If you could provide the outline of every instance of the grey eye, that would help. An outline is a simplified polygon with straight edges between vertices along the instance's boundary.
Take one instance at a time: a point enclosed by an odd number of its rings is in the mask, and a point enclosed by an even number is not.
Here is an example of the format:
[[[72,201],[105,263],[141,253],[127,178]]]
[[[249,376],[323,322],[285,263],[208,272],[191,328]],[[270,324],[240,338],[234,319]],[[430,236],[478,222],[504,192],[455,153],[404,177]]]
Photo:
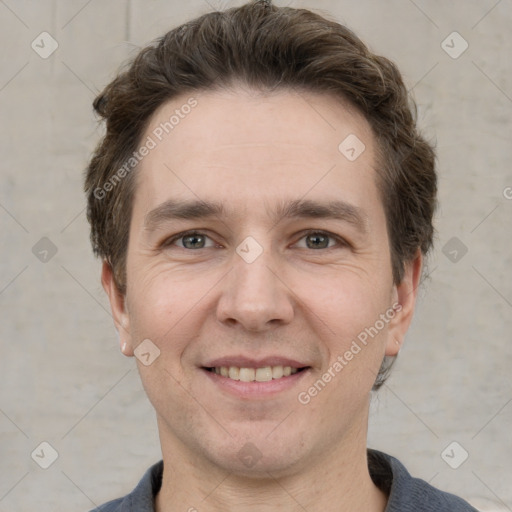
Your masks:
[[[204,248],[206,236],[199,234],[189,234],[191,235],[186,235],[180,238],[182,241],[183,247],[189,249],[197,249]]]
[[[313,234],[309,234],[305,236],[306,241],[307,239],[306,245],[311,249],[327,248],[329,245],[329,236],[319,233],[315,233]]]

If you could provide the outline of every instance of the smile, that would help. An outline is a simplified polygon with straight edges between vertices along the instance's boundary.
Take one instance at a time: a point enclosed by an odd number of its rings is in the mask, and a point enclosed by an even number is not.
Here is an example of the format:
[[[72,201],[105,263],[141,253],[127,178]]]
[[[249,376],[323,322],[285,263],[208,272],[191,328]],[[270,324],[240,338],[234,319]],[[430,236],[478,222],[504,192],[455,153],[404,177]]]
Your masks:
[[[267,366],[256,368],[229,366],[211,367],[206,369],[211,372],[226,378],[237,381],[248,382],[267,382],[272,380],[276,380],[293,375],[305,369],[306,368],[297,368],[289,366],[278,365],[276,366]]]

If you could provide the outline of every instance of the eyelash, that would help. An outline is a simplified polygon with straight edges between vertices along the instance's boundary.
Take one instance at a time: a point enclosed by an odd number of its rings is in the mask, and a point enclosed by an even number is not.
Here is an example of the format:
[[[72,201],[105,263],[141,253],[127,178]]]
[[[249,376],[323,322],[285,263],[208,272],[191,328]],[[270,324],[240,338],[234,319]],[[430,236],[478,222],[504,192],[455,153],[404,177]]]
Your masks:
[[[309,235],[315,234],[320,235],[327,236],[328,238],[336,240],[339,246],[328,247],[321,249],[308,249],[312,251],[323,250],[323,251],[330,250],[342,247],[350,247],[350,244],[342,238],[327,231],[311,229],[303,232],[299,240],[301,240]],[[177,241],[187,236],[196,235],[212,239],[203,232],[195,230],[191,230],[179,233],[170,238],[166,239],[161,245],[161,247],[167,248],[173,245]],[[184,247],[178,247],[179,249],[183,249],[189,251],[198,251],[202,249],[209,249],[212,247],[208,247],[197,249],[188,249]]]

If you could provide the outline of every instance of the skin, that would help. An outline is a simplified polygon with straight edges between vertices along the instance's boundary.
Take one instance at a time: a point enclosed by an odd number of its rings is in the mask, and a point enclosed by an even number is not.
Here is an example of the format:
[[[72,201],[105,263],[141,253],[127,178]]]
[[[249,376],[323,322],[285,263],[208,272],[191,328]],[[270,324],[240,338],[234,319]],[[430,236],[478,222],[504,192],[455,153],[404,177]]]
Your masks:
[[[412,318],[422,262],[421,253],[407,265],[401,284],[393,284],[388,235],[384,210],[375,182],[375,142],[368,122],[353,109],[330,96],[284,90],[265,94],[237,86],[229,91],[196,93],[197,107],[143,159],[138,170],[127,257],[127,289],[125,297],[116,288],[109,264],[103,264],[102,283],[108,295],[125,355],[131,356],[142,341],[148,338],[161,352],[149,367],[137,361],[143,385],[156,411],[164,463],[163,485],[156,499],[156,511],[269,511],[384,510],[387,498],[372,482],[367,467],[366,448],[370,392],[384,355],[397,355]],[[266,399],[238,398],[221,391],[200,367],[206,360],[235,354],[256,357],[279,354],[305,363],[312,368],[293,387]],[[360,209],[365,223],[358,227],[345,220],[298,218],[275,221],[270,214],[281,201],[290,199],[342,200]],[[298,402],[296,395],[312,386],[352,344],[358,334],[374,324],[396,302],[403,308],[306,406]],[[223,202],[227,215],[195,220],[170,220],[148,228],[148,213],[170,198]],[[164,104],[153,116],[143,139],[190,98],[186,95]],[[355,161],[349,161],[337,148],[349,134],[356,134],[367,148]],[[250,235],[264,250],[254,262],[248,264],[235,250]],[[197,248],[182,238],[164,245],[164,241],[190,228],[206,235]],[[238,455],[251,442],[261,457],[249,468]],[[327,248],[303,231],[309,229],[332,233],[346,243],[329,238]]]

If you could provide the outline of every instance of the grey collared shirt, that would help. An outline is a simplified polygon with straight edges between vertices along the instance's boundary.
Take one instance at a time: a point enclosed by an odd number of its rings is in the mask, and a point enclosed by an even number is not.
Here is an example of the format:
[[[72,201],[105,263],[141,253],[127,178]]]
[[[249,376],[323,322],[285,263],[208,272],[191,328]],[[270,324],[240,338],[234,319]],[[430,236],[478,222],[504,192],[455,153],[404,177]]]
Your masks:
[[[423,480],[411,477],[405,467],[395,458],[375,450],[368,450],[369,467],[371,476],[376,485],[389,495],[388,502],[385,512],[479,512],[460,497],[438,490]],[[129,494],[122,498],[116,499],[96,508],[89,512],[155,512],[154,500],[161,487],[163,471],[163,460],[148,469],[135,489]]]

